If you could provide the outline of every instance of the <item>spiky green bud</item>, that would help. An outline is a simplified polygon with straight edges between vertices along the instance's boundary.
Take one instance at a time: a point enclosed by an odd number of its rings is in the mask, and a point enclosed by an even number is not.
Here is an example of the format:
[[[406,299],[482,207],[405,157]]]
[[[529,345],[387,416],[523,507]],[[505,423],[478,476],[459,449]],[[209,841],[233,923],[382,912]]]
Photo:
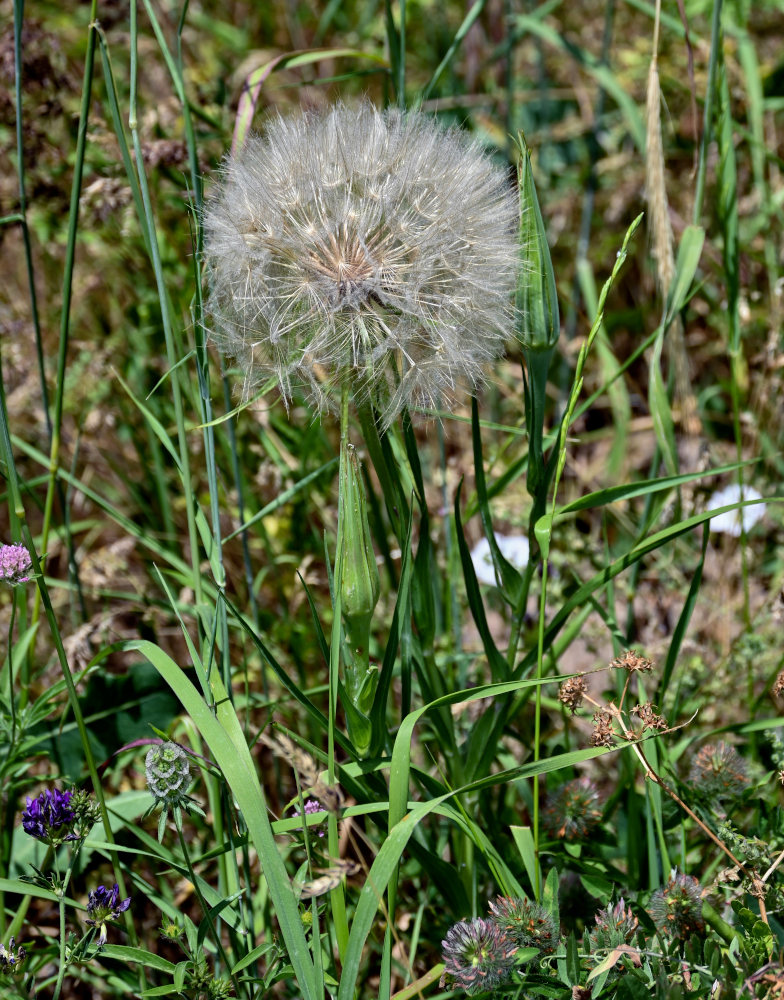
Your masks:
[[[526,366],[525,385],[525,401],[526,421],[529,436],[528,489],[535,502],[534,521],[545,512],[542,506],[548,483],[543,453],[543,431],[548,371],[560,334],[560,322],[553,266],[533,177],[529,150],[521,134],[519,141],[521,156],[519,168],[520,226],[519,235],[520,259],[516,301],[522,348]]]
[[[517,305],[520,317],[522,346],[525,352],[552,352],[555,348],[560,334],[560,321],[553,265],[534,182],[529,149],[521,135],[520,139],[519,190],[521,210],[519,239],[521,260],[517,289]]]

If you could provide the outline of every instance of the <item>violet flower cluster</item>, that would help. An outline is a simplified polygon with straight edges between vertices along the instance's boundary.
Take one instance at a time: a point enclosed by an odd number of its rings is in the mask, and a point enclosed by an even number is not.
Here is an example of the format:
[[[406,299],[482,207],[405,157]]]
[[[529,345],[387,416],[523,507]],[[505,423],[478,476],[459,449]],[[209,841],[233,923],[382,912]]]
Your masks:
[[[32,560],[26,547],[22,544],[2,544],[0,548],[0,579],[11,586],[14,586],[28,582],[32,576]]]
[[[111,890],[103,886],[99,886],[88,894],[87,924],[99,929],[98,947],[102,947],[106,943],[107,935],[106,921],[111,920],[117,920],[120,914],[128,910],[131,904],[131,896],[119,901],[119,886],[115,883]]]
[[[34,838],[52,846],[58,846],[65,842],[79,840],[78,835],[73,831],[77,818],[71,803],[74,794],[72,790],[61,791],[55,787],[54,789],[46,789],[35,798],[26,797],[27,806],[22,814],[22,823],[24,831]]]

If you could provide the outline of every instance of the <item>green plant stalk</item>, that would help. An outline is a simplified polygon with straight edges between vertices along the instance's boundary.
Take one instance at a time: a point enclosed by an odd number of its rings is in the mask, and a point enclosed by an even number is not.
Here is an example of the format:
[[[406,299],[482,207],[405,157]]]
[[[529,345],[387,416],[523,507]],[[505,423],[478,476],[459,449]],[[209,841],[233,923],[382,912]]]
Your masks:
[[[723,237],[723,263],[727,290],[727,313],[729,326],[728,347],[731,368],[730,387],[734,436],[738,461],[742,463],[741,392],[741,381],[744,380],[739,311],[739,264],[737,190],[737,169],[733,139],[733,125],[728,84],[723,58],[721,56],[718,75],[717,136],[719,151],[718,179],[719,183],[718,213]],[[747,537],[741,514],[741,554],[743,589],[743,614],[745,630],[751,630],[750,592]],[[751,661],[747,676],[747,704],[750,711],[754,698],[754,679]],[[743,469],[740,465],[737,471],[738,487],[743,497]]]
[[[48,483],[41,534],[41,551],[45,556],[52,524],[52,514],[55,495],[58,489],[58,473],[65,388],[65,377],[70,328],[70,315],[73,286],[80,195],[83,175],[97,36],[96,26],[97,0],[92,0],[84,69],[73,177],[71,191],[62,293],[60,334],[57,363],[54,411],[51,423],[51,439],[49,461]],[[20,706],[25,706],[29,684],[29,674],[34,646],[34,642],[22,670],[22,687]],[[39,618],[42,592],[39,588],[34,599],[32,622],[36,623]]]
[[[21,527],[22,539],[30,555],[38,589],[50,630],[68,695],[69,704],[77,726],[94,793],[99,803],[106,841],[113,844],[114,840],[105,799],[83,716],[55,614],[52,606],[42,568],[26,518],[26,513],[21,498],[18,476],[13,457],[1,365],[0,367],[0,457],[4,458],[7,472],[7,484],[10,506]],[[115,879],[122,893],[126,895],[123,873],[115,856],[112,862]],[[132,942],[136,944],[136,932],[132,919],[127,914],[126,925]],[[144,973],[140,967],[140,974],[142,986]]]
[[[22,77],[21,40],[24,15],[24,0],[14,0],[14,51],[16,134],[19,211],[14,221],[18,221],[21,226],[25,252],[25,259],[30,297],[31,317],[35,335],[37,360],[41,390],[42,405],[51,446],[52,427],[49,398],[47,384],[33,263],[32,249],[27,218],[27,208],[23,127],[24,123],[22,108]]]
[[[138,172],[138,181],[149,237],[149,251],[155,277],[161,311],[161,316],[172,387],[172,399],[175,412],[183,492],[186,502],[186,511],[191,562],[191,582],[194,592],[194,603],[198,606],[204,601],[200,566],[200,547],[195,520],[195,499],[191,482],[189,461],[190,455],[187,439],[173,331],[169,306],[169,297],[163,276],[160,253],[146,174],[143,165],[144,161],[138,129],[137,113],[138,59],[137,45],[138,33],[136,0],[130,5],[130,73],[129,124]]]
[[[75,866],[79,853],[84,843],[84,838],[76,845],[64,876],[62,884],[57,891],[58,896],[59,922],[60,933],[59,938],[59,966],[55,989],[52,1000],[58,1000],[61,990],[68,963],[66,959],[66,932],[65,909],[65,897],[73,870]],[[55,859],[57,854],[52,854]]]
[[[66,934],[65,903],[64,894],[71,868],[69,867],[64,885],[59,893],[58,907],[59,913],[59,965],[55,989],[53,995],[53,1000],[58,1000],[62,987],[67,966],[66,955]]]
[[[542,555],[543,569],[537,641],[536,676],[538,682],[536,692],[535,710],[534,763],[540,761],[541,719],[541,681],[543,677],[545,616],[546,611],[547,565],[559,483],[565,465],[567,434],[572,422],[576,405],[583,383],[583,372],[587,355],[602,325],[604,307],[609,290],[626,258],[628,243],[642,220],[641,214],[634,221],[627,231],[610,276],[604,284],[599,299],[597,313],[591,329],[579,352],[571,393],[565,414],[561,422],[556,451],[557,456],[552,486],[551,513],[538,518],[533,524],[534,534]],[[536,771],[533,777],[533,834],[535,854],[538,860],[539,830],[539,811],[538,807],[539,775]],[[536,885],[536,899],[540,899],[541,886]]]
[[[546,598],[547,594],[549,550],[550,534],[537,533],[537,538],[542,558],[542,581],[540,591],[537,636],[536,686],[535,693],[534,744],[533,750],[535,764],[541,759],[541,742],[542,682],[544,671],[544,637],[546,614]],[[533,814],[532,819],[534,850],[536,861],[535,869],[536,875],[534,889],[536,902],[542,903],[541,867],[539,860],[539,822],[540,776],[538,771],[533,774],[532,788],[533,806]]]
[[[10,739],[6,748],[6,760],[10,760],[13,756],[16,740],[16,702],[14,688],[12,649],[19,588],[14,587],[12,594],[12,604],[8,632],[7,652],[8,678],[8,702],[11,719],[11,730]],[[9,871],[13,836],[13,813],[11,807],[11,797],[5,791],[5,779],[0,779],[0,861],[3,871]],[[0,935],[4,935],[6,930],[5,901],[5,891],[0,889]]]
[[[191,862],[187,843],[183,834],[181,809],[176,806],[173,810],[173,816],[182,852],[189,874],[190,879],[202,910],[203,917],[208,923],[210,934],[214,942],[225,968],[230,976],[236,996],[240,996],[241,992],[236,975],[232,971],[232,964],[227,955],[211,914],[209,905],[202,895],[196,875]]]
[[[339,490],[335,567],[333,577],[333,617],[330,641],[328,735],[328,784],[333,787],[336,782],[335,749],[335,734],[342,633],[341,590],[340,584],[343,555],[343,512],[344,498]],[[349,938],[343,883],[330,892],[330,906],[340,959],[344,960]],[[349,382],[344,378],[341,391],[340,425],[341,431],[340,454],[341,472],[348,443],[349,419]],[[330,857],[339,858],[339,841],[337,816],[331,811],[328,817],[328,845]],[[320,948],[320,942],[314,939],[312,948]],[[343,481],[339,471],[339,482]]]
[[[711,25],[711,43],[703,122],[703,131],[700,149],[694,199],[693,224],[698,225],[702,216],[708,153],[712,136],[714,97],[722,33],[721,28],[722,0],[714,0],[713,5]]]

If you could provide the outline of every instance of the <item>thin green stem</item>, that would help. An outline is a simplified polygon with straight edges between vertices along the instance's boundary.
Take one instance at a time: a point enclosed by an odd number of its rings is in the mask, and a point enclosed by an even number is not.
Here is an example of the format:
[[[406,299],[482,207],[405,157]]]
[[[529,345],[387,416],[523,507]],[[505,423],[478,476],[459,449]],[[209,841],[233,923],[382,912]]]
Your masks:
[[[49,461],[49,474],[41,535],[41,553],[46,553],[51,530],[54,499],[60,487],[58,473],[66,379],[65,375],[69,341],[71,304],[72,299],[80,198],[83,177],[97,38],[96,24],[97,0],[92,0],[83,79],[73,178],[71,192],[63,278],[60,331],[56,376],[56,390],[53,415],[51,423],[51,439]],[[28,657],[22,671],[21,705],[25,704],[29,683],[30,657]],[[40,588],[36,595],[32,616],[33,623],[37,622],[40,614]]]
[[[714,97],[716,86],[721,38],[721,22],[722,0],[714,0],[711,27],[711,46],[709,59],[708,78],[705,99],[703,122],[703,133],[700,147],[693,212],[693,224],[698,225],[701,220],[706,178],[708,150],[712,135]]]
[[[52,1000],[58,1000],[61,992],[67,966],[66,951],[66,931],[65,908],[65,887],[63,886],[58,905],[59,911],[59,965],[56,983]]]
[[[237,978],[231,971],[233,963],[228,958],[211,914],[209,905],[201,892],[196,874],[191,862],[189,851],[182,829],[182,815],[179,808],[174,808],[173,816],[181,849],[188,871],[190,880],[202,910],[203,917],[207,923],[211,937],[219,954],[224,967],[229,973],[236,995],[240,996],[241,992]]]
[[[343,554],[343,523],[345,499],[340,488],[338,499],[338,518],[335,561],[333,577],[333,617],[330,647],[328,735],[328,782],[331,787],[336,781],[335,755],[335,732],[342,632],[341,589],[340,582],[342,574]],[[340,884],[330,892],[330,902],[339,955],[342,961],[345,956],[348,943],[349,932],[345,904],[344,887]],[[345,482],[349,440],[349,403],[350,393],[348,380],[344,378],[341,391],[340,428],[340,453],[339,484]],[[331,811],[328,818],[328,845],[330,856],[335,858],[339,857],[338,817]],[[313,948],[320,947],[319,941],[313,941]]]
[[[200,563],[201,551],[196,524],[196,500],[192,486],[190,468],[190,451],[187,438],[180,382],[181,375],[177,360],[168,291],[164,280],[158,238],[146,174],[143,166],[144,160],[138,128],[137,105],[138,71],[138,23],[137,6],[135,0],[130,6],[130,73],[129,124],[138,172],[137,177],[149,239],[149,251],[156,282],[172,390],[172,399],[174,407],[183,494],[185,498],[191,563],[191,582],[194,592],[194,603],[199,606],[204,599]]]

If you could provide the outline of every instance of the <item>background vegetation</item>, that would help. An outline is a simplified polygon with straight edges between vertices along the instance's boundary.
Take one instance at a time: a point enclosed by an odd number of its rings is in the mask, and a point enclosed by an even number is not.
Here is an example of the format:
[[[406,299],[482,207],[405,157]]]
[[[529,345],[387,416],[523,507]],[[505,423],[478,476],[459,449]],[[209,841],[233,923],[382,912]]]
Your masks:
[[[454,975],[441,987],[442,941],[457,921],[484,916],[496,895],[538,902],[559,928],[552,948],[538,943],[503,989],[506,997],[784,996],[780,902],[782,722],[773,684],[782,667],[782,508],[769,501],[763,520],[740,537],[709,531],[708,499],[715,488],[743,480],[770,500],[782,493],[782,140],[784,97],[781,0],[689,0],[656,8],[643,0],[423,2],[140,3],[1,3],[0,196],[3,542],[23,542],[34,555],[35,581],[0,593],[4,644],[0,707],[0,975],[8,996],[439,996],[462,984]],[[384,436],[356,426],[382,583],[370,658],[383,669],[370,756],[359,758],[329,697],[340,650],[329,587],[337,521],[338,428],[297,399],[287,412],[274,390],[244,401],[240,376],[206,344],[201,286],[201,208],[236,128],[262,127],[267,113],[360,99],[419,107],[474,133],[515,177],[517,133],[524,132],[550,244],[562,326],[546,389],[543,457],[528,460],[535,415],[526,416],[519,329],[472,414],[471,405],[399,422]],[[20,827],[25,799],[54,786],[94,792],[101,816],[85,841],[49,850]],[[191,751],[192,797],[203,811],[166,811],[157,839],[144,755],[165,737]],[[503,587],[478,583],[469,552],[492,526],[498,534],[528,537],[531,561],[502,571]],[[83,920],[88,891],[116,883],[131,900],[101,951]],[[589,697],[573,716],[557,692],[565,677],[583,673]],[[631,913],[615,939],[594,915],[623,897]],[[536,495],[530,473],[561,456],[563,473]],[[607,666],[631,647],[653,662],[651,672]],[[303,798],[321,803],[303,833]],[[630,710],[650,702],[663,727]],[[651,898],[666,886],[663,918]],[[661,101],[650,71],[657,51]]]

